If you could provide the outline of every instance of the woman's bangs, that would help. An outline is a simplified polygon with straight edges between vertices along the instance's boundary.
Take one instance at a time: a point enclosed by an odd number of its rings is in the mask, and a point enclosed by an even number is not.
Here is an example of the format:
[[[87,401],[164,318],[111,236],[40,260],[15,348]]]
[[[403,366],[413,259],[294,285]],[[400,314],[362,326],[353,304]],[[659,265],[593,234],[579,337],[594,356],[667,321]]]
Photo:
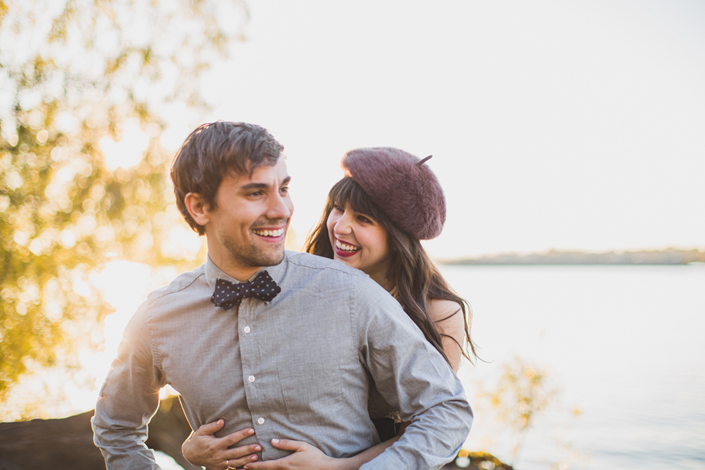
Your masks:
[[[359,213],[367,215],[377,220],[383,217],[380,209],[363,190],[359,184],[349,177],[345,177],[332,187],[330,193],[330,198],[333,204],[340,207],[344,207],[348,203],[352,210]]]

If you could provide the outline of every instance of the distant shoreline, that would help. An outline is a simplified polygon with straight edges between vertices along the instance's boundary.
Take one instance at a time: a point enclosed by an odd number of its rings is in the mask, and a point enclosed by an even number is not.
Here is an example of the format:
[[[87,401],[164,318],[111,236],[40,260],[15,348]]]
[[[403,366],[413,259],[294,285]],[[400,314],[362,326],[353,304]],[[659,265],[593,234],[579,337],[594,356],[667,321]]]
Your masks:
[[[595,253],[590,252],[551,250],[547,252],[522,254],[518,253],[506,253],[454,259],[441,259],[437,262],[442,265],[681,265],[705,263],[705,251],[695,250],[673,250],[646,251],[604,252]]]

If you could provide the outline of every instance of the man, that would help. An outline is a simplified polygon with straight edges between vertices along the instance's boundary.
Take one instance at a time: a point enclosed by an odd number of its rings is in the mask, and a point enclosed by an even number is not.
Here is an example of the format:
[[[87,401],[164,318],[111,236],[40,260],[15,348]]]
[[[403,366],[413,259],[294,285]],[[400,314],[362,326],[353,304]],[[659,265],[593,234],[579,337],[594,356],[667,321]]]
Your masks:
[[[409,425],[400,439],[362,469],[413,469],[438,468],[453,457],[469,432],[472,414],[457,377],[388,293],[363,273],[328,259],[284,251],[284,241],[293,208],[288,189],[290,178],[280,152],[284,149],[265,129],[252,124],[219,122],[200,126],[188,137],[171,166],[177,203],[188,224],[207,239],[208,259],[204,265],[175,279],[169,286],[151,293],[128,324],[118,355],[102,389],[93,421],[96,444],[104,454],[108,469],[157,469],[152,453],[144,444],[148,423],[159,405],[159,389],[168,383],[179,392],[191,428],[224,419],[223,435],[242,429],[252,429],[238,445],[250,446],[260,460],[284,458],[288,453],[271,445],[272,439],[283,437],[308,442],[332,457],[350,457],[378,443],[377,434],[367,412],[368,391],[373,383]]]

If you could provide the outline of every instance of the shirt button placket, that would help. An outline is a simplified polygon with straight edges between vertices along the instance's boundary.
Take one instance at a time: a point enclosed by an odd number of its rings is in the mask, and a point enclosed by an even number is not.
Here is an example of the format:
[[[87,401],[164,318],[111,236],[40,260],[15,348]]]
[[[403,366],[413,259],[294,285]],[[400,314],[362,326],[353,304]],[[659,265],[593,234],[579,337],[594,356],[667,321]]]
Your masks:
[[[267,430],[266,408],[261,401],[262,399],[261,392],[255,384],[261,379],[258,373],[258,356],[257,339],[252,324],[255,320],[255,310],[259,304],[255,302],[242,303],[240,311],[240,316],[245,326],[241,326],[240,345],[241,356],[243,361],[243,366],[242,370],[245,387],[245,395],[254,425],[258,426],[258,437],[266,440],[274,436],[269,436]]]

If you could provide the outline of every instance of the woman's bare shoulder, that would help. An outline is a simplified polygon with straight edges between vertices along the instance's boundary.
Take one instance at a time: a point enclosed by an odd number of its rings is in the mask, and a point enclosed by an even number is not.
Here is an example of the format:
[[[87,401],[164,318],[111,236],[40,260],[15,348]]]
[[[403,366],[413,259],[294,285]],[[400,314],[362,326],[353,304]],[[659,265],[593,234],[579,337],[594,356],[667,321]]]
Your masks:
[[[456,316],[463,318],[461,306],[460,304],[451,300],[433,299],[428,302],[428,312],[433,322],[442,322],[450,319]]]

